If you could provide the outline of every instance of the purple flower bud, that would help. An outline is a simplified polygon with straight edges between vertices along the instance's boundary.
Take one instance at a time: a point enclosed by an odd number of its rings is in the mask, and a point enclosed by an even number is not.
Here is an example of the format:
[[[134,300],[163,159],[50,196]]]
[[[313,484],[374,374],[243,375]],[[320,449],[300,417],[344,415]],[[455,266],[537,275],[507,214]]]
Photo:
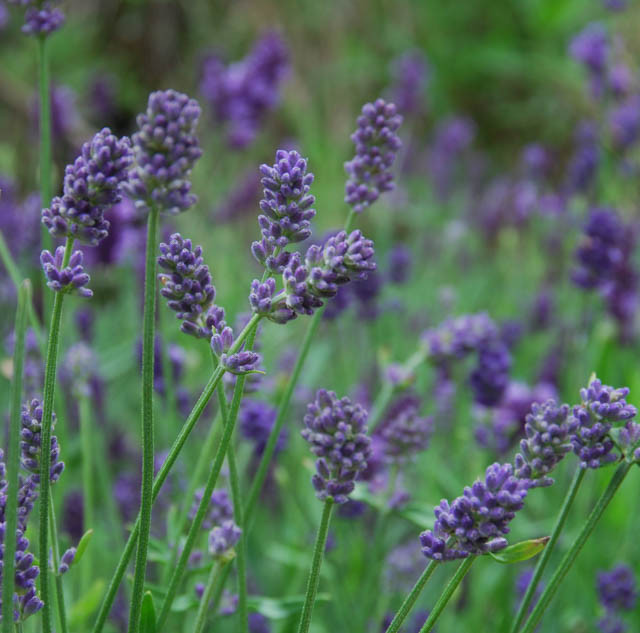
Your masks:
[[[70,567],[74,560],[76,553],[76,547],[71,547],[65,551],[61,558],[58,570],[58,574],[62,575],[68,571]]]
[[[44,273],[47,280],[47,286],[55,292],[61,292],[75,294],[82,297],[89,298],[93,296],[93,291],[86,287],[90,280],[89,274],[85,273],[82,265],[83,257],[82,250],[74,251],[70,258],[67,266],[63,268],[63,262],[65,250],[65,246],[59,246],[55,252],[55,256],[51,254],[49,250],[43,250],[40,257],[41,262]]]
[[[145,213],[152,205],[171,216],[188,209],[195,204],[197,198],[191,191],[190,175],[193,167],[202,154],[195,132],[200,114],[200,107],[195,100],[174,90],[152,92],[149,97],[147,111],[137,117],[138,131],[132,136],[135,165],[132,169],[130,179],[126,187],[127,195],[134,200],[137,208]]]
[[[553,484],[553,479],[547,476],[572,448],[569,433],[574,430],[575,422],[569,418],[569,406],[565,404],[558,407],[553,400],[549,401],[542,405],[534,403],[530,413],[526,418],[525,428],[526,438],[521,441],[520,445],[521,453],[516,454],[515,463],[515,474],[518,478],[531,480],[531,487],[549,486]]]
[[[607,611],[634,610],[637,600],[638,594],[635,576],[633,570],[629,566],[622,564],[618,564],[614,568],[607,572],[600,572],[597,576],[597,590],[600,601]]]
[[[184,238],[178,233],[171,235],[169,244],[161,243],[160,248],[161,255],[158,259],[158,264],[161,270],[166,271],[157,275],[161,285],[161,293],[168,301],[168,306],[177,313],[177,318],[183,320],[181,331],[199,338],[210,338],[212,333],[211,327],[208,323],[210,309],[212,308],[216,293],[208,266],[203,263],[201,246],[193,248],[191,240]]]
[[[63,195],[52,200],[51,207],[42,211],[42,222],[54,237],[73,237],[84,243],[95,246],[108,235],[109,223],[104,217],[104,212],[120,200],[123,187],[128,175],[132,160],[131,141],[126,137],[119,139],[111,133],[107,127],[94,136],[91,142],[85,143],[74,163],[67,166],[65,172]]]
[[[37,6],[30,6],[25,13],[25,23],[21,29],[24,34],[38,37],[47,36],[58,30],[65,23],[65,17],[61,10],[53,6],[51,2],[46,1],[41,3],[37,3]]]
[[[332,497],[337,504],[346,503],[349,494],[353,491],[355,478],[366,467],[371,451],[366,425],[367,413],[359,404],[354,404],[347,398],[338,399],[334,392],[321,389],[316,394],[315,400],[309,404],[304,419],[305,429],[301,432],[302,436],[311,446],[311,450],[319,458],[316,462],[316,473],[311,480],[320,500]]]
[[[619,456],[614,451],[615,445],[609,434],[614,425],[621,422],[626,423],[636,416],[637,412],[635,407],[627,403],[625,399],[629,392],[628,388],[615,389],[602,383],[597,378],[593,378],[587,388],[583,388],[580,392],[582,403],[573,407],[571,440],[575,454],[580,458],[580,464],[582,468],[591,468],[595,469],[617,460]]]
[[[235,545],[241,537],[242,531],[232,520],[226,520],[220,525],[215,527],[210,531],[208,541],[210,554],[215,557],[221,557],[228,553]]]
[[[515,477],[512,465],[495,463],[487,468],[484,481],[476,480],[472,487],[466,487],[462,496],[457,498],[450,504],[444,499],[434,510],[436,518],[433,530],[427,530],[420,535],[423,554],[428,558],[438,561],[452,560],[504,549],[508,544],[503,535],[509,533],[509,524],[516,514],[523,506],[531,482]],[[447,545],[448,539],[453,539],[453,544]]]
[[[205,516],[202,525],[203,530],[209,531],[215,526],[220,525],[225,521],[233,519],[233,509],[231,501],[227,492],[223,489],[218,489],[213,491],[210,500],[210,504],[208,508],[208,512]],[[194,502],[190,510],[189,516],[190,520],[194,518],[203,495],[203,490],[198,490],[195,494]]]
[[[358,213],[363,211],[378,199],[381,193],[390,191],[394,188],[393,175],[391,171],[397,152],[402,145],[397,133],[403,119],[396,111],[396,106],[378,98],[374,103],[368,103],[363,106],[361,115],[357,119],[358,128],[351,136],[356,148],[356,156],[344,165],[348,178],[345,188],[345,201]]]
[[[33,482],[38,483],[40,475],[41,441],[41,431],[43,410],[41,401],[34,399],[27,404],[23,404],[21,412],[21,463],[24,469],[32,473]],[[64,463],[59,460],[59,447],[56,436],[51,436],[50,483],[55,483],[64,469]],[[53,413],[52,422],[52,429],[55,425],[56,417]]]
[[[394,462],[400,462],[410,460],[418,453],[427,449],[434,425],[432,417],[420,417],[419,412],[419,400],[411,394],[402,396],[390,406],[378,431],[384,442],[384,449],[387,460]]]

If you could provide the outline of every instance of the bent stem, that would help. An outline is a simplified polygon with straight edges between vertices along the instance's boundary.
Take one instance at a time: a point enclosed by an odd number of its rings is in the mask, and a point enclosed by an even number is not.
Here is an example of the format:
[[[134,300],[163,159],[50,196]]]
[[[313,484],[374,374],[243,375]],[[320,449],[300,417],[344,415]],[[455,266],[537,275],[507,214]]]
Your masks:
[[[238,602],[237,610],[240,621],[239,633],[248,633],[248,617],[246,571],[246,550],[245,535],[243,531],[235,547],[236,555]],[[243,511],[239,477],[233,442],[230,442],[227,452],[227,461],[229,469],[229,478],[231,490],[235,523],[242,529],[243,525]],[[225,427],[228,423],[228,411],[223,382],[218,387],[218,394],[221,414]],[[241,386],[237,379],[234,391],[234,401],[236,397],[236,392]],[[242,398],[242,392],[238,397]]]
[[[43,395],[43,411],[41,429],[40,498],[39,511],[39,544],[40,560],[48,561],[49,543],[48,545],[49,527],[50,481],[51,431],[56,375],[60,330],[64,293],[60,292],[55,292],[52,311],[47,349]],[[42,610],[43,633],[51,633],[51,607],[49,595],[49,573],[48,564],[43,562],[40,569],[41,598],[44,603]],[[67,238],[63,257],[62,268],[67,266],[70,258],[74,242],[73,238]]]
[[[207,616],[210,612],[209,605],[215,589],[218,584],[223,572],[228,565],[228,561],[223,558],[213,564],[208,579],[197,613],[193,633],[202,633],[206,624]]]
[[[152,205],[148,218],[145,269],[143,327],[142,381],[142,478],[139,534],[129,620],[129,633],[137,633],[139,628],[144,586],[151,519],[154,470],[154,432],[153,409],[154,337],[156,298],[156,263],[155,250],[158,220],[158,209]]]
[[[241,400],[246,376],[240,375],[237,380],[231,407],[221,440],[196,514],[190,526],[184,546],[169,582],[166,595],[157,622],[157,629],[160,630],[164,626],[184,572],[190,555],[200,530],[202,522],[210,504],[211,496],[216,484],[226,455],[230,445]],[[255,322],[247,338],[247,350],[252,348],[258,319],[254,317],[250,322]]]
[[[303,340],[302,346],[293,370],[279,404],[276,419],[270,433],[264,450],[250,488],[244,512],[245,529],[250,529],[257,500],[265,481],[277,444],[283,426],[288,412],[290,402],[309,351],[311,344],[322,318],[323,308],[320,308],[311,318],[311,322]]]
[[[13,361],[13,373],[11,387],[11,401],[10,420],[8,434],[7,467],[6,475],[7,481],[5,516],[4,561],[2,580],[2,633],[12,633],[13,623],[13,599],[15,583],[15,562],[18,494],[19,480],[18,476],[20,445],[20,421],[25,342],[27,305],[30,301],[30,282],[26,280],[21,283],[19,290],[15,326],[15,339]]]
[[[468,556],[459,567],[453,577],[447,585],[444,590],[420,631],[420,633],[427,633],[432,630],[436,622],[448,603],[456,589],[459,585],[478,556]]]
[[[332,497],[327,497],[324,503],[322,516],[315,543],[312,562],[299,626],[298,633],[307,633],[309,628],[320,579],[320,571],[325,550],[328,532],[334,501]]]
[[[223,368],[218,368],[212,374],[208,382],[182,427],[167,456],[159,470],[153,485],[153,501],[155,501],[183,447],[215,390],[224,372]],[[139,532],[140,522],[140,515],[138,515],[109,585],[104,599],[101,605],[92,633],[101,633],[110,611],[132,555]],[[247,338],[250,332],[258,323],[261,317],[255,314],[239,335],[230,350],[230,354],[237,352]]]
[[[417,581],[409,594],[394,617],[385,633],[397,633],[412,609],[419,596],[438,565],[437,561],[431,560]]]
[[[633,464],[625,461],[618,466],[605,490],[598,500],[595,506],[585,522],[580,532],[560,563],[532,611],[523,628],[523,633],[533,633],[538,623],[555,594],[560,584],[573,565],[578,555],[596,526],[600,518],[625,478]]]
[[[578,491],[586,473],[585,469],[578,467],[565,497],[563,504],[548,542],[541,554],[536,565],[533,575],[517,613],[516,617],[510,631],[512,633],[517,633],[528,611],[535,594],[538,585],[560,534],[565,524],[570,509],[574,501]]]

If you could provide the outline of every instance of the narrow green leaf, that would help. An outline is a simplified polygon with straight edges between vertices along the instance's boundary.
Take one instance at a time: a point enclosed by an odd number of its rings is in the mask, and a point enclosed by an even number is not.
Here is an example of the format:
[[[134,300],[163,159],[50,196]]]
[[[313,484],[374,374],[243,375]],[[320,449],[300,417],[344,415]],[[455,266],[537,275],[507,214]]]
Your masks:
[[[269,619],[275,620],[287,618],[292,615],[296,615],[301,611],[305,597],[301,595],[280,599],[276,599],[263,596],[251,596],[248,600],[248,604],[251,611],[257,611]],[[318,593],[315,600],[315,604],[325,603],[330,601],[330,595],[326,593]]]
[[[77,565],[80,561],[90,543],[91,539],[93,535],[93,529],[88,529],[85,533],[80,540],[76,549],[76,554],[73,561],[72,565]]]
[[[143,597],[141,610],[140,633],[156,633],[156,617],[154,604],[152,595],[150,591],[146,591]]]
[[[549,540],[549,536],[536,539],[532,539],[514,544],[496,553],[489,553],[492,558],[500,563],[507,564],[515,563],[527,560],[535,556],[543,550]]]

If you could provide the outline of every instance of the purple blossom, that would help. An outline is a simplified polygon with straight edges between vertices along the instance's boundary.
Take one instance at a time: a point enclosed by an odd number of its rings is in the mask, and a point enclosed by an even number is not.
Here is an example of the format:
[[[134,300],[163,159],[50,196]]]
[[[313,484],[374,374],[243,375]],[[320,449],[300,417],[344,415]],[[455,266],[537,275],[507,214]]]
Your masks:
[[[34,483],[40,483],[40,459],[42,454],[41,437],[41,430],[43,410],[41,401],[34,399],[23,405],[21,411],[21,439],[20,443],[22,467],[30,473]],[[55,483],[59,478],[65,466],[63,462],[59,460],[60,449],[56,436],[52,435],[50,447],[50,483]],[[52,418],[52,429],[55,424],[55,414]]]
[[[44,37],[48,36],[59,29],[65,23],[65,17],[61,10],[53,6],[53,3],[48,1],[42,2],[32,2],[26,3],[19,0],[17,4],[27,5],[25,16],[25,22],[22,28],[23,34],[39,37]]]
[[[287,262],[287,256],[277,254],[290,243],[303,241],[311,235],[310,222],[315,215],[315,210],[311,208],[315,201],[314,196],[309,193],[314,177],[312,173],[307,173],[307,160],[303,158],[295,151],[277,150],[274,166],[261,165],[263,192],[263,198],[260,202],[260,207],[263,212],[258,218],[262,235],[262,241],[252,243],[252,254],[269,272],[282,272]]]
[[[539,143],[532,143],[525,146],[522,151],[521,158],[521,162],[525,173],[525,177],[529,178],[535,181],[539,181],[545,177],[551,165],[551,158],[549,152],[546,147]]]
[[[502,536],[510,532],[508,525],[522,507],[530,484],[527,480],[521,480],[515,476],[511,465],[495,463],[487,468],[484,481],[478,480],[470,487],[465,487],[463,496],[458,497],[450,504],[444,499],[434,510],[436,520],[433,530],[424,531],[420,536],[423,554],[428,558],[438,561],[452,560],[497,551],[507,546],[507,540]],[[447,545],[449,539],[453,540],[453,544]]]
[[[571,440],[575,454],[580,458],[580,464],[582,468],[591,468],[595,469],[617,460],[618,456],[614,451],[615,445],[609,434],[614,425],[621,422],[625,423],[634,418],[637,412],[635,407],[627,403],[625,399],[629,392],[627,387],[615,389],[602,383],[595,376],[586,388],[580,390],[581,404],[574,406],[573,415]]]
[[[228,146],[238,149],[245,148],[254,140],[268,112],[274,109],[279,100],[282,83],[289,70],[289,53],[285,44],[276,32],[267,32],[256,43],[248,55],[242,60],[226,66],[218,57],[212,55],[206,58],[203,64],[200,82],[200,91],[210,106],[217,122],[225,126]]]
[[[600,602],[608,612],[612,612],[625,610],[630,611],[634,610],[638,597],[638,593],[636,579],[632,568],[624,564],[618,564],[609,571],[603,571],[598,573],[597,578],[597,589]]]
[[[261,401],[249,399],[243,399],[239,414],[239,427],[243,436],[254,443],[254,451],[257,456],[261,456],[265,448],[276,418],[277,410],[267,403]],[[276,445],[276,453],[284,449],[287,439],[286,432],[282,431],[279,436]]]
[[[84,533],[84,501],[82,491],[75,489],[68,492],[64,498],[62,516],[62,528],[69,536],[73,542],[78,542],[82,537]]]
[[[541,405],[536,403],[532,405],[531,413],[527,415],[525,427],[526,438],[520,441],[520,450],[515,459],[515,475],[521,479],[531,480],[531,487],[550,486],[555,481],[548,475],[572,448],[570,433],[575,430],[575,421],[569,418],[569,406],[565,404],[558,407],[552,399]]]
[[[56,249],[54,257],[48,250],[42,251],[40,258],[42,266],[47,282],[47,286],[55,292],[60,292],[74,294],[82,297],[89,298],[93,296],[93,291],[86,287],[90,280],[89,274],[85,273],[82,265],[83,259],[82,251],[74,251],[69,260],[68,265],[63,267],[63,262],[65,250],[65,246],[60,246]]]
[[[386,458],[390,461],[403,461],[412,459],[418,453],[427,449],[434,426],[432,417],[419,416],[419,399],[411,394],[407,394],[400,397],[391,404],[379,429],[375,431],[384,439],[384,447]]]
[[[609,58],[611,45],[607,31],[603,24],[594,22],[587,25],[570,43],[569,52],[574,59],[585,66],[590,75],[592,95],[596,98],[601,98],[603,89],[603,78]]]
[[[301,433],[303,438],[310,444],[311,450],[318,458],[316,462],[316,472],[313,476],[312,481],[317,496],[321,501],[331,496],[337,504],[345,503],[353,490],[356,477],[366,467],[371,451],[366,425],[367,413],[359,404],[354,404],[346,397],[338,399],[334,392],[321,389],[316,394],[316,399],[307,406],[307,412],[304,418],[305,429]]]
[[[409,279],[411,274],[412,260],[413,260],[411,250],[403,244],[396,244],[391,250],[389,254],[388,273],[388,277],[391,282],[395,284],[405,284]]]
[[[104,128],[89,142],[84,144],[80,154],[73,164],[67,166],[65,172],[63,196],[54,198],[49,209],[44,209],[42,213],[42,222],[54,237],[71,237],[88,244],[95,246],[108,235],[109,223],[104,217],[104,211],[120,200],[123,185],[127,177],[132,160],[131,146],[128,138],[117,139],[108,128]]]
[[[429,79],[429,66],[423,53],[419,50],[413,50],[405,53],[393,61],[392,68],[393,83],[392,88],[392,102],[396,104],[398,111],[405,116],[412,115],[419,115],[425,111],[425,97],[424,93]]]
[[[356,156],[344,165],[348,178],[345,188],[345,202],[350,205],[356,213],[362,212],[378,199],[381,193],[391,191],[394,187],[393,175],[391,171],[397,152],[402,145],[397,133],[403,118],[396,112],[396,106],[378,98],[374,103],[368,103],[363,106],[361,115],[357,119],[358,129],[350,136],[356,147]]]
[[[489,343],[481,345],[478,351],[478,358],[477,365],[470,375],[470,382],[476,402],[484,406],[493,406],[499,403],[509,383],[509,373],[511,366],[511,358],[507,346],[501,341],[497,339]]]
[[[150,93],[146,112],[137,116],[138,131],[132,137],[135,164],[125,193],[134,201],[138,209],[146,213],[152,205],[171,216],[186,210],[195,204],[197,197],[191,193],[191,183],[189,179],[193,166],[202,154],[195,132],[200,114],[200,107],[195,100],[174,90],[167,90]]]
[[[77,551],[75,547],[71,547],[64,552],[60,560],[58,570],[58,574],[61,575],[65,574],[69,569],[73,562]]]
[[[243,531],[235,524],[233,520],[224,520],[221,524],[214,527],[209,533],[208,542],[209,553],[214,557],[218,558],[223,557],[232,549],[239,540]]]
[[[611,613],[607,613],[596,622],[600,633],[626,633],[627,627],[621,618]]]
[[[168,244],[162,242],[159,247],[161,254],[158,258],[158,266],[163,272],[158,275],[161,286],[160,294],[168,300],[168,307],[175,311],[177,318],[182,320],[181,331],[199,338],[211,338],[213,319],[210,313],[216,293],[208,266],[203,263],[201,246],[193,247],[190,239],[185,239],[178,233],[173,233]]]
[[[623,151],[627,150],[636,143],[640,134],[640,95],[632,95],[619,105],[612,109],[609,115],[609,126],[613,142],[617,149]]]
[[[233,519],[233,507],[228,494],[225,489],[217,489],[212,492],[207,512],[202,523],[202,529],[206,531],[210,531],[216,526],[220,526],[225,522]],[[203,490],[201,489],[195,492],[194,502],[191,508],[189,515],[190,521],[194,518],[203,497]]]
[[[248,619],[249,633],[271,633],[271,628],[268,619],[260,613],[256,612],[249,613]]]
[[[583,121],[578,126],[576,132],[576,146],[567,166],[567,187],[570,193],[585,192],[591,187],[595,180],[595,176],[600,162],[600,151],[597,142],[597,130],[595,125],[589,121]]]

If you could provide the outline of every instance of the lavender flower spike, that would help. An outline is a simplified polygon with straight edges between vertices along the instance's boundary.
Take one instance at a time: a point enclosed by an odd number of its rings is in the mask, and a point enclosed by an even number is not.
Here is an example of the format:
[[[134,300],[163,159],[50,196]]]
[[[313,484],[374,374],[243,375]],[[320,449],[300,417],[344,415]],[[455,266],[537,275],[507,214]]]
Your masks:
[[[630,611],[634,609],[638,598],[638,591],[635,577],[632,568],[623,564],[618,564],[614,568],[607,572],[600,572],[597,576],[597,589],[600,601],[608,612],[612,612],[624,610]]]
[[[212,334],[213,316],[208,313],[213,307],[216,292],[208,266],[203,263],[201,246],[193,247],[190,239],[185,239],[178,233],[173,233],[168,244],[161,243],[159,247],[161,254],[158,260],[158,267],[165,272],[158,275],[161,286],[161,293],[168,301],[168,306],[177,313],[177,318],[183,320],[181,331],[199,338],[210,338]]]
[[[29,6],[25,13],[25,22],[22,28],[23,34],[39,37],[46,37],[61,28],[65,21],[65,16],[61,10],[53,6],[53,2],[41,2],[33,3],[29,0],[25,3],[18,0],[16,4],[34,4],[37,6]]]
[[[31,477],[35,483],[39,483],[40,459],[42,453],[41,438],[41,430],[43,410],[41,401],[34,399],[22,406],[21,417],[21,462],[24,469],[31,473]],[[60,450],[56,436],[51,436],[50,480],[52,484],[58,480],[65,467],[63,462],[59,461]],[[53,413],[52,422],[52,429],[55,424],[56,419]]]
[[[394,185],[391,169],[401,142],[396,132],[402,123],[402,118],[397,112],[394,104],[386,102],[382,99],[378,99],[373,103],[368,103],[363,106],[361,115],[357,120],[358,127],[351,137],[356,147],[356,156],[344,165],[348,178],[345,188],[345,201],[359,214],[379,198],[380,194],[392,190]]]
[[[470,487],[466,487],[462,496],[458,497],[450,504],[444,499],[434,511],[436,518],[433,530],[427,530],[420,535],[423,554],[428,558],[438,561],[452,560],[497,551],[506,547],[508,543],[504,537],[509,531],[508,525],[522,507],[530,485],[529,481],[515,476],[512,465],[495,463],[487,468],[484,481],[478,480]],[[454,542],[448,546],[447,541],[452,538]]]
[[[223,320],[225,314],[218,308],[211,313],[215,319],[213,323],[213,334],[210,342],[211,348],[222,366],[228,372],[237,375],[252,373],[260,373],[257,368],[260,362],[260,355],[252,351],[242,350],[234,354],[229,355],[228,352],[234,342],[234,336],[232,328]]]
[[[355,478],[366,466],[371,453],[370,442],[366,428],[367,412],[358,404],[354,404],[347,398],[338,399],[334,392],[321,389],[316,394],[315,400],[308,405],[304,419],[305,429],[301,431],[302,436],[311,446],[311,450],[318,458],[316,462],[316,474],[313,475],[312,482],[318,498],[323,501],[331,496],[336,504],[345,503],[353,490]]]
[[[202,153],[195,132],[200,114],[200,107],[196,101],[181,93],[171,90],[152,92],[149,97],[147,111],[137,117],[138,131],[132,136],[135,164],[125,191],[135,202],[137,209],[147,212],[151,205],[156,205],[163,212],[174,215],[186,210],[195,204],[197,197],[191,193],[190,173],[195,163]]]
[[[42,222],[54,237],[71,237],[88,244],[95,246],[108,235],[109,223],[104,217],[104,211],[121,200],[121,191],[132,161],[131,143],[127,137],[119,139],[111,133],[108,128],[104,128],[82,147],[81,153],[74,162],[66,167],[62,197],[53,198],[51,207],[42,211]]]
[[[86,287],[90,280],[89,274],[85,273],[82,265],[83,259],[83,255],[82,251],[76,251],[71,255],[69,263],[66,267],[62,267],[63,263],[65,247],[60,245],[56,250],[54,257],[48,250],[43,250],[40,257],[41,262],[44,273],[47,280],[47,286],[55,292],[60,292],[74,294],[82,297],[89,298],[93,296],[93,291]]]
[[[217,558],[228,556],[233,548],[241,537],[242,531],[233,520],[226,520],[219,525],[215,527],[210,531],[208,541],[210,554]]]
[[[629,392],[628,387],[616,389],[601,383],[594,375],[588,386],[580,391],[582,403],[573,407],[574,431],[571,435],[573,450],[580,459],[582,468],[591,468],[595,469],[617,460],[619,456],[613,451],[615,444],[610,436],[610,432],[616,423],[626,423],[636,416],[637,412],[635,407],[627,403],[625,399]]]
[[[545,487],[553,484],[553,479],[547,476],[572,448],[569,436],[570,432],[575,429],[575,422],[569,418],[569,406],[565,404],[558,407],[552,399],[541,405],[533,403],[531,411],[526,417],[525,429],[526,439],[521,440],[520,447],[522,451],[515,456],[515,473],[518,478],[530,480],[532,487]]]
[[[297,151],[277,150],[274,166],[261,165],[260,170],[263,175],[261,182],[264,187],[263,198],[260,202],[260,207],[263,212],[258,218],[262,236],[261,242],[253,242],[251,249],[254,256],[269,272],[281,273],[289,260],[289,253],[281,252],[288,244],[303,241],[311,235],[310,223],[316,213],[312,206],[316,200],[309,192],[314,179],[313,173],[307,172],[307,159],[302,158]]]

